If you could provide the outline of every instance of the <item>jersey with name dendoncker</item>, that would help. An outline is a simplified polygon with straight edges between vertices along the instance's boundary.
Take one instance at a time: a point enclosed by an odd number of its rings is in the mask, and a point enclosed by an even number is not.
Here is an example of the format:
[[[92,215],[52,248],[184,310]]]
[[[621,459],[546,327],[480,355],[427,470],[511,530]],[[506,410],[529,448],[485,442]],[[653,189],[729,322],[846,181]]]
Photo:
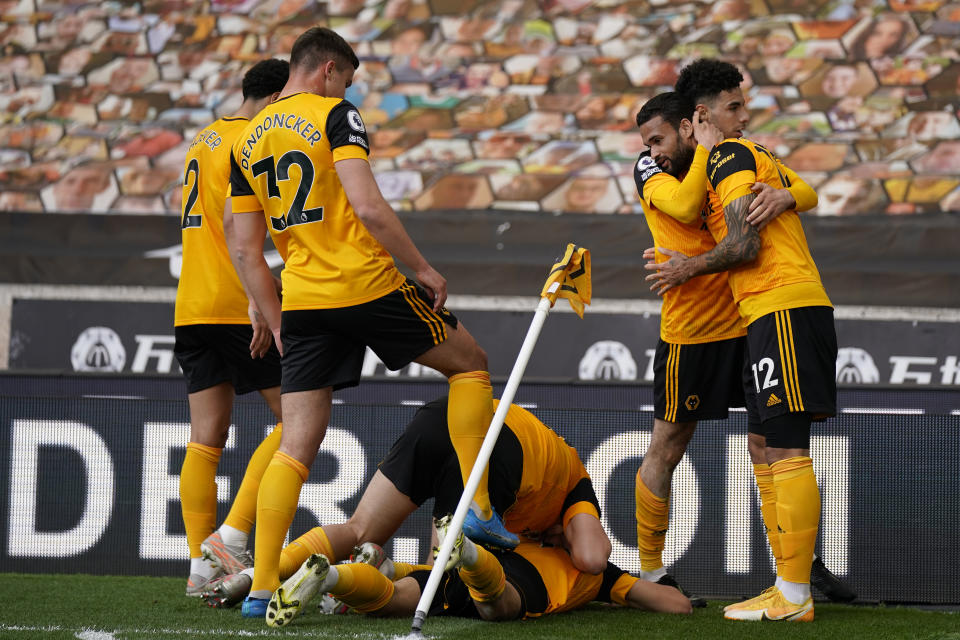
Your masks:
[[[182,264],[175,305],[175,326],[202,324],[250,324],[247,312],[248,299],[232,264],[224,237],[223,222],[224,205],[230,178],[230,157],[232,145],[250,121],[240,117],[219,119],[198,133],[193,140],[187,152],[184,173],[181,226],[182,230]]]
[[[404,281],[390,254],[367,230],[348,200],[334,166],[335,162],[350,159],[367,160],[369,146],[363,121],[357,109],[348,101],[305,93],[299,93],[275,101],[253,118],[233,147],[231,176],[232,211],[239,214],[262,211],[274,243],[286,264],[282,274],[283,310],[335,308],[357,305],[376,299],[398,288]]]
[[[734,298],[747,324],[774,311],[810,306],[832,306],[823,286],[816,266],[811,256],[798,214],[795,210],[786,210],[759,231],[761,245],[754,261],[730,270],[729,279]],[[785,188],[791,185],[779,160],[761,145],[743,138],[725,140],[711,151],[707,164],[707,171],[710,205],[708,227],[718,243],[728,234],[723,208],[738,199],[751,193],[751,186],[756,182],[763,182],[777,188]]]
[[[673,344],[697,344],[735,338],[745,334],[743,323],[733,299],[725,272],[700,276],[666,292],[663,297],[660,324],[660,337],[665,342]],[[688,224],[669,214],[678,197],[678,187],[681,183],[678,179],[661,170],[648,151],[641,154],[634,168],[634,178],[643,207],[646,220],[656,247],[672,249],[687,255],[699,255],[713,249],[715,243],[706,225],[705,149],[700,147],[684,180],[695,180],[699,182],[699,215]],[[658,262],[665,261],[668,257],[658,252],[656,258]]]

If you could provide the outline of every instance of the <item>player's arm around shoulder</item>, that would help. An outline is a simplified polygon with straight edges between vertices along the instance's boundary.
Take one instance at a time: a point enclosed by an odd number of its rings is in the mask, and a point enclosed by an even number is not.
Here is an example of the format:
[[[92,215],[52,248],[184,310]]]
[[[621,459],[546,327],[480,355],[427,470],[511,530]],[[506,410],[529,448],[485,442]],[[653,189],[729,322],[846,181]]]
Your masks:
[[[660,252],[671,257],[666,262],[648,263],[644,267],[655,272],[645,278],[651,285],[650,289],[660,295],[698,275],[722,272],[753,261],[757,257],[761,242],[758,229],[752,226],[747,220],[750,205],[756,196],[750,189],[756,181],[756,159],[751,149],[737,140],[726,140],[711,151],[707,166],[707,178],[723,204],[723,213],[727,232],[723,239],[709,252],[695,256],[686,256],[679,252],[658,248]]]
[[[697,144],[694,154],[686,173],[682,180],[661,172],[651,176],[645,204],[650,204],[669,216],[685,224],[691,224],[698,221],[707,189],[706,165],[711,150],[724,139],[718,128],[711,123],[701,121],[699,111],[694,113],[692,123]]]
[[[757,182],[757,157],[755,151],[741,140],[726,140],[717,146],[710,155],[706,169],[710,187],[716,192],[722,205],[727,234],[714,249],[704,255],[703,273],[717,273],[752,261],[756,258],[760,245],[759,231],[747,221],[751,204],[757,198],[751,187]]]
[[[643,185],[641,193],[645,211],[656,210],[684,224],[692,224],[698,220],[704,196],[706,192],[706,177],[703,163],[701,163],[698,172],[694,167],[682,181],[658,169]]]
[[[748,222],[760,230],[782,213],[791,210],[798,213],[809,210],[817,206],[818,197],[815,191],[797,174],[786,166],[777,157],[772,158],[780,175],[788,186],[782,188],[778,188],[763,182],[757,182],[750,188],[757,196],[751,204],[748,216]]]

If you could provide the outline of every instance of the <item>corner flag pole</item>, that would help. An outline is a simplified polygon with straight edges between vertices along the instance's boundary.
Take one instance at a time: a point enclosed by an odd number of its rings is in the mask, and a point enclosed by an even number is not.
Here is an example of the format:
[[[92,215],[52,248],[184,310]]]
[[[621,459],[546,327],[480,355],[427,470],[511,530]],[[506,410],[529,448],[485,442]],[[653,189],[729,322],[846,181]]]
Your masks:
[[[468,510],[502,428],[504,421],[549,311],[558,297],[568,298],[575,311],[582,317],[583,303],[589,303],[591,295],[589,251],[570,243],[563,258],[551,269],[534,316],[502,394],[501,398],[450,524],[449,532],[439,549],[413,618],[409,640],[423,637],[422,627],[457,537],[455,533],[461,530]]]

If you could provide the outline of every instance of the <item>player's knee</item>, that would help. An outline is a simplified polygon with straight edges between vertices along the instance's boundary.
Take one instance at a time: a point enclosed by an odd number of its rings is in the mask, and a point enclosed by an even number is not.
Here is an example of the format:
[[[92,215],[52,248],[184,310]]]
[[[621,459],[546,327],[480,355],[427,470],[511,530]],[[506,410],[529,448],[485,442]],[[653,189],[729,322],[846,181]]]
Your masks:
[[[679,597],[675,597],[669,602],[667,611],[665,612],[676,614],[692,614],[692,606],[690,600],[680,592]]]
[[[749,455],[753,464],[762,464],[766,462],[766,438],[762,435],[755,433],[748,433],[748,449]]]
[[[472,361],[470,366],[471,370],[478,371],[486,371],[488,368],[488,361],[486,352],[480,347],[478,343],[474,342],[471,358]]]
[[[664,465],[671,474],[682,459],[686,451],[686,447],[682,446],[678,443],[670,443],[665,449],[662,459]]]
[[[348,535],[342,537],[349,542],[351,546],[355,546],[365,542],[373,542],[377,544],[384,544],[372,538],[371,533],[371,524],[367,519],[353,515],[341,525]]]
[[[672,473],[679,463],[685,452],[685,447],[679,446],[675,442],[666,441],[657,446],[651,446],[645,454],[643,463],[647,465],[653,465],[666,473]]]

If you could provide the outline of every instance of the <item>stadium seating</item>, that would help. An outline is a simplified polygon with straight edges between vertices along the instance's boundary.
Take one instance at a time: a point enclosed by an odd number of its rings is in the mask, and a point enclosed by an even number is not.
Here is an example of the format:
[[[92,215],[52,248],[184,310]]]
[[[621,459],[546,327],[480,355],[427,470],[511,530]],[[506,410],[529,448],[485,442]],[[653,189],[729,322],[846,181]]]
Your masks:
[[[172,0],[96,3],[13,0],[0,2],[0,211],[178,214],[180,209],[182,160],[185,147],[200,128],[237,107],[243,70],[261,57],[286,56],[295,37],[307,27],[324,23],[352,42],[363,62],[347,97],[359,106],[371,133],[374,167],[384,194],[401,210],[500,210],[613,214],[640,214],[631,167],[642,146],[633,119],[643,101],[671,86],[684,63],[699,56],[716,56],[739,64],[748,80],[751,136],[778,154],[820,192],[818,215],[905,214],[960,211],[960,124],[958,120],[960,5],[938,0],[726,0],[711,2],[544,0],[384,0],[216,0],[206,3]]]

